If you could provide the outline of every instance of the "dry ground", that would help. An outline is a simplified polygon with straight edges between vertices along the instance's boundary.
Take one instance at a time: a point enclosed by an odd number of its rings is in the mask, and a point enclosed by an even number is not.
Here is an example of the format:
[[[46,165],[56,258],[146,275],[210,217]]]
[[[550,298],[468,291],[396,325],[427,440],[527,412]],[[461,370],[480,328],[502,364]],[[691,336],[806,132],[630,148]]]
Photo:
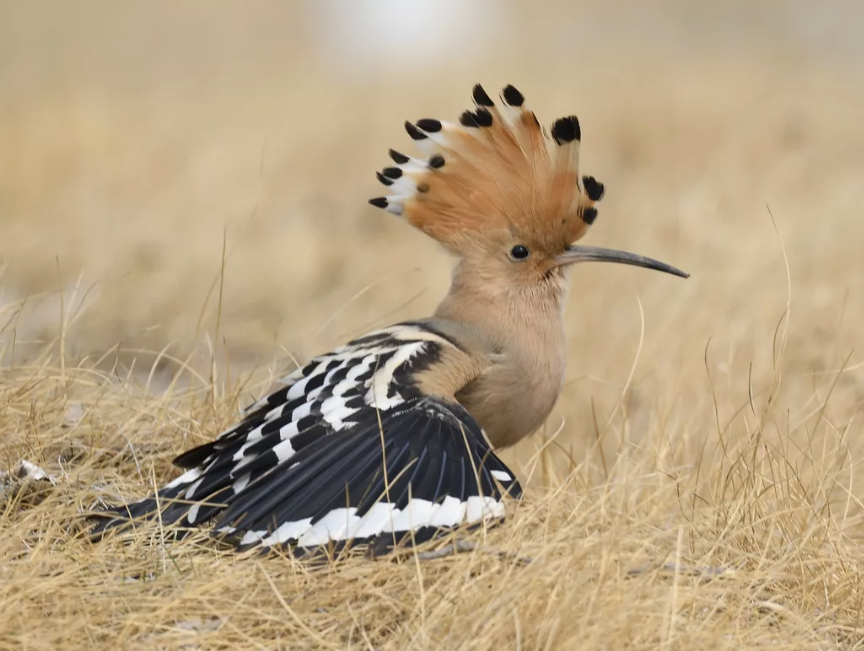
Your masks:
[[[3,3],[0,12],[0,467],[7,472],[0,494],[0,649],[639,649],[860,648],[864,646],[862,517],[864,441],[864,208],[864,24],[856,3],[754,2],[560,3],[443,3],[399,29],[388,22],[397,5],[370,0],[361,11],[324,0],[313,3],[199,4]],[[135,498],[172,476],[172,456],[217,434],[295,358],[303,359],[369,327],[429,312],[446,287],[449,261],[433,244],[364,202],[379,193],[371,172],[385,164],[387,147],[410,149],[402,120],[459,115],[478,80],[490,89],[514,82],[544,122],[577,111],[584,127],[584,169],[606,183],[608,191],[589,241],[656,256],[693,273],[688,282],[632,269],[596,265],[575,270],[569,318],[569,382],[544,431],[503,454],[529,489],[505,526],[476,537],[484,549],[436,560],[347,561],[316,569],[288,559],[235,556],[201,538],[173,546],[144,533],[130,544],[86,542],[74,526],[79,514],[104,502]],[[45,468],[51,479],[23,482],[13,476],[21,458]]]

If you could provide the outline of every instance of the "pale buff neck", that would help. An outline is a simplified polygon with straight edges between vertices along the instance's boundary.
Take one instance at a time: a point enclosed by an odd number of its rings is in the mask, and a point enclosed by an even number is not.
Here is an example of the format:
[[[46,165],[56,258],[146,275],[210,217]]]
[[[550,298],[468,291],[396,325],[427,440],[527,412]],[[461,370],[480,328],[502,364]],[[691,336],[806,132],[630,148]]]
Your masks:
[[[490,352],[511,355],[524,364],[543,366],[563,361],[565,353],[565,340],[563,324],[563,308],[569,292],[569,280],[565,270],[535,285],[517,287],[485,278],[466,262],[461,261],[454,270],[452,283],[448,293],[436,310],[435,317],[452,320],[470,328],[490,346]]]

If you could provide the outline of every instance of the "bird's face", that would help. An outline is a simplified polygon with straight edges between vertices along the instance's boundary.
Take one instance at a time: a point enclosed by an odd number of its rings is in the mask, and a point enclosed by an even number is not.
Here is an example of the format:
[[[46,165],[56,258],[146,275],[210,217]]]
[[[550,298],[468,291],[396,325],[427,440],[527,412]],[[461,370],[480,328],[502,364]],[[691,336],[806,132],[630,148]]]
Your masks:
[[[550,234],[511,227],[487,238],[478,249],[470,251],[466,257],[469,265],[473,268],[478,269],[486,281],[511,290],[529,289],[564,277],[565,266],[558,263],[558,257],[565,253],[567,246],[566,238],[560,235],[554,236]]]
[[[511,289],[528,289],[552,282],[553,286],[559,286],[558,280],[565,277],[567,271],[572,265],[582,262],[613,262],[651,269],[685,278],[690,277],[687,273],[665,263],[640,255],[619,250],[573,244],[570,240],[570,230],[563,228],[558,232],[533,232],[510,228],[492,237],[488,237],[481,245],[466,252],[466,261],[484,280]]]

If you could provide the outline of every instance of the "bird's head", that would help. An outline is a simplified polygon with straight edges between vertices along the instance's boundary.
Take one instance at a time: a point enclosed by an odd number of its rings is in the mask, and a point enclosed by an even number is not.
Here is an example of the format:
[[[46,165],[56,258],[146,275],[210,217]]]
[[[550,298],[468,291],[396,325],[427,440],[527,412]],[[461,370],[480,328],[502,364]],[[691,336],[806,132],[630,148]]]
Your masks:
[[[518,287],[529,287],[564,277],[565,270],[575,263],[589,261],[618,262],[657,270],[687,278],[688,274],[664,263],[632,253],[577,244],[597,218],[597,205],[604,193],[603,183],[579,173],[580,125],[575,115],[557,119],[548,134],[525,104],[523,95],[511,85],[502,90],[500,106],[495,104],[479,84],[473,88],[475,111],[464,111],[457,124],[428,119],[405,123],[406,130],[424,156],[415,158],[390,150],[395,165],[378,172],[378,178],[392,193],[369,202],[402,217],[462,259],[466,266],[482,280]]]

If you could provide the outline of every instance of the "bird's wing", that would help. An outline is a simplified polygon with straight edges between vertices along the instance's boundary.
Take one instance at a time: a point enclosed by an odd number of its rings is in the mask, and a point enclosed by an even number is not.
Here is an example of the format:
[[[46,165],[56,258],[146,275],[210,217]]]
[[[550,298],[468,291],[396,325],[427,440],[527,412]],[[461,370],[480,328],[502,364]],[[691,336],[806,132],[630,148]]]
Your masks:
[[[161,522],[193,525],[215,520],[214,527],[242,546],[285,546],[300,551],[325,545],[368,542],[380,549],[408,538],[417,543],[440,531],[502,517],[504,494],[518,498],[522,489],[511,471],[493,454],[481,428],[452,396],[487,367],[489,358],[454,335],[452,325],[431,320],[405,323],[371,333],[306,364],[283,380],[285,386],[252,406],[243,420],[213,441],[181,454],[174,463],[188,470],[149,499],[112,510],[93,532],[98,535],[131,519],[152,519],[161,508]]]

